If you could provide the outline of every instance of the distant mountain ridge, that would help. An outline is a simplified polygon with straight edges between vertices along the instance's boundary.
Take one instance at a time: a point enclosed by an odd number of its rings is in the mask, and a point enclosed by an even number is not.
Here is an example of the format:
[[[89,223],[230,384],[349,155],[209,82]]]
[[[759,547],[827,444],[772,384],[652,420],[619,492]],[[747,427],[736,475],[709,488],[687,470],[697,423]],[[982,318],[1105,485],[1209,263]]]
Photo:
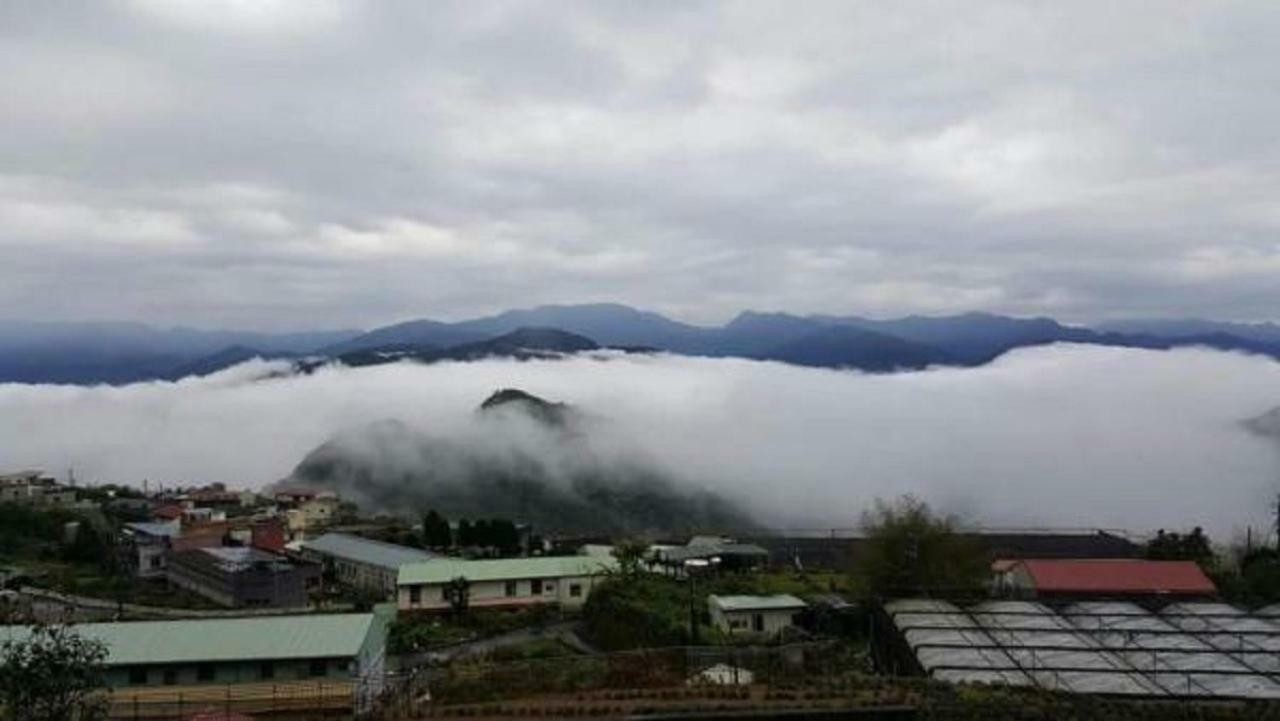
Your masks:
[[[123,383],[209,374],[252,358],[306,358],[305,368],[331,362],[360,366],[407,360],[425,362],[473,360],[486,357],[545,358],[602,348],[646,349],[688,355],[773,360],[801,365],[884,372],[925,368],[932,365],[979,366],[1017,348],[1062,342],[1154,349],[1195,346],[1280,357],[1280,325],[1235,323],[1196,319],[1151,319],[1107,322],[1094,328],[1066,325],[1047,317],[1022,318],[977,312],[946,316],[909,316],[893,319],[745,311],[721,327],[696,326],[617,303],[548,305],[455,322],[417,319],[369,330],[276,334],[180,329],[161,330],[131,323],[0,323],[0,382],[55,383]]]
[[[0,382],[78,384],[120,384],[151,380],[174,379],[192,374],[186,370],[211,372],[229,366],[217,360],[241,356],[236,362],[246,360],[244,349],[263,357],[283,357],[303,355],[361,334],[355,330],[315,331],[272,333],[193,329],[180,327],[161,329],[138,323],[65,323],[0,321]]]
[[[400,344],[358,350],[340,355],[333,359],[342,364],[355,367],[374,365],[407,360],[426,363],[444,361],[471,361],[491,357],[508,357],[522,360],[555,358],[571,353],[597,350],[601,347],[590,338],[554,328],[526,328],[522,327],[490,339],[441,348],[431,345],[416,346]],[[301,365],[308,371],[324,364],[324,360],[311,360]]]

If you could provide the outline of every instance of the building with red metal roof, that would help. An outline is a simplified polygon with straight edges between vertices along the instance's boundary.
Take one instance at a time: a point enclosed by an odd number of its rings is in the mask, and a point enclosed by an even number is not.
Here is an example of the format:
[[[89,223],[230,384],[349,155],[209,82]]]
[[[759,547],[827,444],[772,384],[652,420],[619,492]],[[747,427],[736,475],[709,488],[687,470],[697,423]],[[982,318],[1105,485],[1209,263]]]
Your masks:
[[[1008,584],[1015,594],[1039,597],[1068,596],[1124,597],[1153,596],[1201,597],[1214,595],[1217,588],[1194,561],[1160,561],[1133,559],[1018,559],[1007,572]]]

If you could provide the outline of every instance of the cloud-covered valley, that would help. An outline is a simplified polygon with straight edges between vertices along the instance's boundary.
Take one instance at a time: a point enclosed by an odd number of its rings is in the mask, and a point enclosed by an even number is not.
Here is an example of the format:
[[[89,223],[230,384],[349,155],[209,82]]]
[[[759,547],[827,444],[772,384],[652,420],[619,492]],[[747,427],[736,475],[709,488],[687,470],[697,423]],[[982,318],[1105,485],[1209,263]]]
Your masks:
[[[984,367],[873,375],[743,360],[604,354],[549,361],[489,360],[469,363],[399,364],[358,369],[328,368],[303,376],[271,374],[282,366],[257,361],[205,378],[114,387],[0,385],[0,468],[33,466],[95,482],[204,483],[262,486],[286,477],[307,453],[341,432],[391,418],[438,437],[482,447],[496,440],[478,425],[476,406],[496,388],[517,387],[589,413],[591,452],[600,458],[643,459],[695,489],[712,491],[747,507],[765,524],[776,527],[853,526],[871,499],[913,493],[976,524],[1122,527],[1137,531],[1199,524],[1223,535],[1250,524],[1266,528],[1280,480],[1280,445],[1243,425],[1280,404],[1280,365],[1269,359],[1204,350],[1153,351],[1062,345],[1016,351]],[[545,440],[527,436],[503,441],[531,447]]]

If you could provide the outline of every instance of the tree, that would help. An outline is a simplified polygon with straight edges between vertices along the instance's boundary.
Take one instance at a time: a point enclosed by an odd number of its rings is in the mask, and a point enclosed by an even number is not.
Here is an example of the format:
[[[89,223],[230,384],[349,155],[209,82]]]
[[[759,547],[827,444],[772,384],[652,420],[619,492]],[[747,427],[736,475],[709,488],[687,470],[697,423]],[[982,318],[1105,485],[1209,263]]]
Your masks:
[[[458,545],[462,547],[468,547],[476,545],[475,531],[471,523],[467,518],[459,519],[456,540]]]
[[[955,532],[953,519],[935,516],[925,502],[908,495],[890,503],[877,499],[872,510],[863,514],[862,525],[867,537],[858,568],[866,592],[874,596],[882,596],[938,592],[967,592],[980,589],[988,574],[987,563],[981,547]]]
[[[1234,603],[1250,606],[1260,606],[1280,601],[1280,553],[1269,546],[1247,550],[1239,549],[1240,554],[1236,563],[1226,564],[1214,570],[1212,577],[1224,599]]]
[[[615,544],[612,553],[618,564],[618,576],[625,578],[635,578],[641,574],[641,566],[648,549],[647,545],[642,541],[633,539],[627,539]]]
[[[459,576],[453,579],[446,584],[444,591],[446,599],[448,600],[455,615],[461,615],[466,612],[469,605],[469,581],[464,577]]]
[[[497,549],[500,555],[509,556],[518,554],[521,550],[521,545],[519,532],[514,522],[506,519],[491,519],[488,525],[490,536],[490,544]]]
[[[1215,556],[1208,538],[1200,527],[1195,527],[1191,532],[1183,534],[1175,532],[1167,533],[1162,529],[1158,531],[1156,537],[1147,544],[1146,557],[1152,560],[1188,560],[1196,562],[1206,569],[1211,568],[1215,562]]]
[[[453,545],[453,534],[448,522],[434,510],[429,510],[423,520],[423,546],[430,549],[447,549]]]
[[[603,649],[612,651],[640,648],[656,648],[681,645],[689,642],[691,629],[688,602],[683,588],[673,580],[644,574],[628,579],[617,573],[593,588],[582,610],[583,624],[591,642]]]
[[[104,567],[111,566],[114,544],[101,533],[95,525],[87,520],[78,522],[72,541],[63,547],[62,554],[65,560],[98,564]]]
[[[101,642],[80,637],[72,627],[58,625],[34,626],[25,639],[7,641],[0,645],[0,692],[6,721],[92,721],[106,717],[105,699],[97,692],[104,686],[103,665],[108,650]]]

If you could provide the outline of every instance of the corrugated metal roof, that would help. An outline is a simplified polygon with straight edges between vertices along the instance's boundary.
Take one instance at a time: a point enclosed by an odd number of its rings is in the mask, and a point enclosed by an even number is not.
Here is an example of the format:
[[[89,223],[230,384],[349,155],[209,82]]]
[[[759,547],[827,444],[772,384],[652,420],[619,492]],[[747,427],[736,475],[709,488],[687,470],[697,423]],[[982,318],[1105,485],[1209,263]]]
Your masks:
[[[434,555],[422,550],[368,539],[344,533],[328,533],[314,540],[304,542],[301,548],[353,561],[380,567],[394,571],[407,564],[420,563],[434,559]]]
[[[737,557],[768,558],[768,551],[759,545],[748,543],[702,543],[702,544],[661,550],[656,554],[659,560],[670,563],[680,563],[690,559],[708,558],[716,556],[727,557],[733,556]]]
[[[470,581],[508,580],[597,575],[617,567],[616,561],[610,558],[579,556],[478,560],[437,559],[431,562],[408,565],[401,567],[398,581],[399,585],[443,583],[462,576]]]
[[[1125,694],[1147,696],[1214,696],[1238,698],[1280,698],[1280,685],[1273,676],[1275,649],[1280,643],[1280,626],[1225,604],[1182,603],[1169,605],[1156,614],[1130,602],[1083,602],[1056,609],[1034,602],[988,601],[964,608],[945,601],[910,599],[887,603],[884,608],[925,672],[940,680],[999,682],[1086,693]]]
[[[1048,592],[1197,594],[1213,594],[1216,590],[1215,586],[1193,561],[1159,561],[1116,559],[1081,559],[1059,560],[1028,559],[1019,562],[1030,576],[1037,591]]]
[[[181,531],[180,527],[177,523],[169,522],[132,522],[125,524],[125,528],[129,530],[146,535],[156,537],[175,537],[181,535]]]
[[[354,657],[374,628],[374,614],[328,614],[320,615],[267,616],[262,617],[78,624],[73,628],[83,637],[102,641],[108,649],[107,664],[112,666],[129,665]],[[2,626],[0,630],[0,642],[25,639],[30,631],[28,626]]]
[[[725,596],[712,595],[708,597],[708,602],[717,606],[725,611],[745,611],[780,610],[804,608],[807,604],[797,597],[787,594],[766,596],[751,596],[747,595]]]

